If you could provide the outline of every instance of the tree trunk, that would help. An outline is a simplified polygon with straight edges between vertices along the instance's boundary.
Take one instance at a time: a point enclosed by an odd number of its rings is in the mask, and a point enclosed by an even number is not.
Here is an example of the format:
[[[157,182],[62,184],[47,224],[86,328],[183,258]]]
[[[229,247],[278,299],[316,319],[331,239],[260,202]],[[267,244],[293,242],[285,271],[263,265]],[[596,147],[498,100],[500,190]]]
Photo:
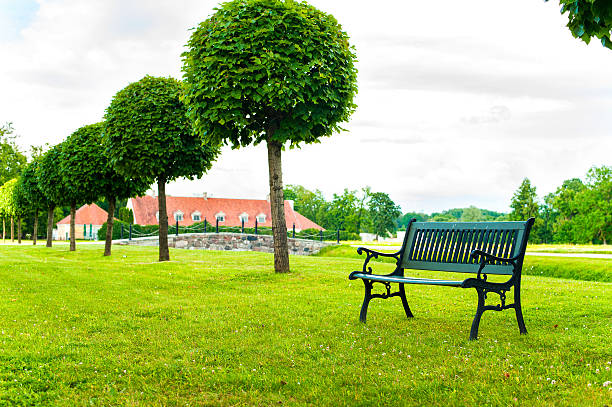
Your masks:
[[[72,203],[70,209],[70,251],[75,251],[76,249],[75,232],[75,225],[76,207],[76,203]]]
[[[107,224],[106,236],[105,245],[104,256],[111,256],[112,235],[113,231],[114,215],[116,204],[116,197],[108,197],[106,198],[109,205],[108,211]]]
[[[287,232],[284,207],[284,197],[282,177],[282,166],[281,157],[282,143],[268,139],[267,144],[268,152],[270,198],[274,251],[274,264],[275,272],[280,273],[290,272],[288,249]]]
[[[18,219],[18,229],[17,227],[18,234],[17,232],[18,243],[21,244],[22,236],[22,226],[21,228],[22,223],[21,220],[22,220],[20,216]]]
[[[33,231],[33,245],[36,245],[37,243],[38,224],[39,218],[38,220],[39,215],[39,211],[37,210],[36,209],[35,213]]]
[[[12,215],[10,219],[11,221],[11,242],[14,242],[14,219]]]
[[[159,237],[159,261],[169,261],[168,234],[168,218],[166,205],[165,178],[158,178],[158,193]]]
[[[54,218],[54,211],[55,207],[51,205],[48,209],[47,229],[46,242],[46,247],[52,247],[52,237]]]

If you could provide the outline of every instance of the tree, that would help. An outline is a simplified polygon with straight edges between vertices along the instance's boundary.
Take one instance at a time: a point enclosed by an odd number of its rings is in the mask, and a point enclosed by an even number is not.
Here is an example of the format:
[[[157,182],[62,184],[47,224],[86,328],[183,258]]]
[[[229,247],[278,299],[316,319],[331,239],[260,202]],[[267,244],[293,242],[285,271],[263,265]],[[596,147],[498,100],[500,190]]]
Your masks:
[[[396,229],[396,220],[401,214],[400,207],[391,200],[388,194],[380,192],[369,193],[369,198],[368,205],[370,218],[372,222],[373,229],[378,241],[378,236],[385,236],[390,232],[394,232]]]
[[[40,189],[37,176],[39,161],[35,158],[33,161],[27,164],[18,180],[18,189],[20,192],[19,197],[22,201],[21,205],[29,212],[33,213],[34,221],[33,232],[32,237],[34,246],[37,242],[39,212],[47,208],[47,203],[45,197]]]
[[[562,185],[558,188],[555,193],[545,199],[549,204],[550,208],[550,216],[553,221],[553,241],[560,243],[576,243],[575,218],[578,213],[578,208],[576,204],[576,196],[587,187],[583,183],[578,177],[573,179],[565,180]]]
[[[19,149],[15,143],[15,137],[12,135],[14,131],[11,123],[7,123],[4,125],[0,126],[0,185],[1,185],[18,176],[25,165],[27,161],[26,157]]]
[[[47,212],[47,238],[46,247],[52,247],[52,235],[54,224],[54,209],[64,203],[64,194],[63,181],[60,169],[60,163],[62,152],[62,144],[58,144],[49,149],[41,158],[37,170],[37,182],[46,202]]]
[[[110,162],[117,172],[127,178],[150,184],[157,181],[158,189],[159,221],[159,261],[169,261],[168,236],[168,221],[165,188],[166,183],[179,177],[198,178],[208,171],[219,154],[217,145],[202,141],[194,132],[186,115],[187,109],[180,99],[183,91],[182,83],[172,78],[159,78],[146,76],[139,81],[130,84],[115,95],[106,111],[105,141],[108,145]]]
[[[108,206],[107,229],[104,256],[111,255],[113,221],[117,199],[121,200],[134,196],[144,194],[150,185],[146,180],[139,179],[135,180],[127,178],[117,173],[111,165],[103,137],[104,123],[98,123],[82,127],[73,133],[64,143],[64,157],[62,161],[62,175],[67,189],[71,191],[71,195],[79,197],[82,202],[89,204],[103,196]],[[71,236],[75,235],[71,226]]]
[[[593,37],[600,39],[603,46],[612,49],[611,35],[612,31],[612,2],[609,0],[559,0],[562,14],[568,13],[568,21],[567,26],[575,38],[579,38],[588,44]]]
[[[0,211],[4,217],[10,218],[10,227],[11,241],[14,241],[14,221],[16,216],[18,216],[18,209],[16,199],[15,189],[17,184],[17,179],[15,178],[4,183],[0,188]]]
[[[464,222],[474,222],[483,221],[484,217],[481,210],[472,205],[472,206],[469,207],[464,209],[461,215],[460,221]]]
[[[294,209],[305,217],[322,226],[327,228],[323,216],[327,211],[329,206],[320,190],[311,191],[302,186],[288,184],[284,190],[284,195],[285,199],[294,201]]]
[[[332,16],[318,10],[304,2],[273,0],[235,0],[221,5],[212,16],[197,27],[188,42],[188,51],[184,53],[184,79],[187,86],[185,100],[189,107],[188,113],[197,132],[210,143],[226,143],[235,148],[263,142],[267,143],[275,272],[289,272],[289,264],[283,194],[281,152],[287,143],[292,147],[305,143],[315,143],[341,129],[340,123],[348,120],[355,107],[353,100],[356,93],[356,81],[355,54],[339,24]]]
[[[359,212],[360,199],[356,190],[348,190],[346,187],[341,195],[334,194],[328,210],[326,214],[326,218],[325,227],[336,229],[342,229],[354,233],[358,233],[360,232],[359,228],[362,214]]]
[[[510,214],[511,219],[517,221],[524,221],[531,217],[536,217],[538,213],[538,205],[536,201],[537,199],[536,188],[532,186],[528,178],[524,178],[521,184],[513,196],[510,207],[512,208],[512,212]]]
[[[587,187],[577,194],[575,201],[578,212],[575,218],[576,226],[576,232],[578,239],[582,242],[594,242],[598,240],[606,245],[612,238],[612,167],[606,166],[601,167],[592,167],[587,174]]]
[[[510,220],[517,221],[524,221],[532,217],[536,217],[530,236],[530,242],[539,243],[540,235],[539,229],[544,226],[544,221],[538,216],[539,212],[539,205],[537,202],[536,188],[532,186],[530,181],[528,178],[524,178],[521,184],[513,196],[511,202],[510,206],[512,210],[510,214]]]

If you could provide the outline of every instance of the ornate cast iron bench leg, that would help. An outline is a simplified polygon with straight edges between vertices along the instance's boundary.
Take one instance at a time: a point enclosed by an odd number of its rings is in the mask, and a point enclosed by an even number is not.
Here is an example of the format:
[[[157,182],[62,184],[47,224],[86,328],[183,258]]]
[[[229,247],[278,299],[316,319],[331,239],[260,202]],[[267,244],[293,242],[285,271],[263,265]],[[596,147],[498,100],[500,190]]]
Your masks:
[[[399,292],[403,307],[405,311],[407,317],[410,318],[414,317],[409,307],[406,296],[404,286],[404,284],[400,283],[399,286]]]
[[[485,310],[485,292],[483,288],[476,288],[478,295],[478,304],[476,313],[472,323],[469,340],[477,340],[478,336],[478,330],[481,317]]]
[[[360,317],[359,318],[361,322],[365,324],[366,323],[368,306],[370,301],[372,297],[371,293],[372,289],[373,282],[364,279],[363,281],[365,286],[365,293],[363,302],[360,313]]]
[[[527,332],[522,313],[520,298],[520,283],[517,282],[514,287],[514,307],[519,328],[520,334],[527,334]]]

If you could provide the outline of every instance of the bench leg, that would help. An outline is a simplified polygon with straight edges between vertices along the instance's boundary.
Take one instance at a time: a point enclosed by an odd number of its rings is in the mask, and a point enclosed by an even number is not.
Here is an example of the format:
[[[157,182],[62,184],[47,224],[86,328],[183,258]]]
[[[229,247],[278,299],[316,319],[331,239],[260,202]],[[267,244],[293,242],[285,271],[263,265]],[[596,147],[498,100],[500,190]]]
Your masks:
[[[485,291],[481,288],[476,288],[478,295],[478,304],[476,313],[472,323],[469,340],[477,340],[478,334],[479,325],[481,317],[485,310]]]
[[[514,289],[514,307],[519,328],[520,334],[527,334],[527,332],[523,317],[520,299],[520,283],[516,283]]]
[[[404,286],[404,284],[400,283],[399,286],[399,290],[401,301],[407,317],[410,318],[414,317],[409,307],[406,296]]]
[[[373,283],[369,281],[365,280],[361,280],[364,282],[365,288],[365,293],[363,302],[360,313],[360,317],[359,318],[361,322],[365,324],[366,322],[368,306],[370,301],[372,297],[371,292]]]

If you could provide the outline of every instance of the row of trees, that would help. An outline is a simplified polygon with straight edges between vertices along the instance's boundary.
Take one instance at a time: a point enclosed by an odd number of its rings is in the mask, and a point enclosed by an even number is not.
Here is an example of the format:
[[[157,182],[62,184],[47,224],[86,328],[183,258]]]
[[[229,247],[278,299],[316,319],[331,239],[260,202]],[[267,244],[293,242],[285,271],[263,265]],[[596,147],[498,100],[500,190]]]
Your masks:
[[[62,143],[53,147],[42,156],[30,173],[35,175],[37,182],[26,183],[37,186],[38,190],[22,209],[34,212],[44,207],[51,213],[54,207],[68,203],[71,207],[71,250],[74,250],[74,209],[78,203],[87,203],[104,196],[111,209],[118,197],[136,194],[152,183],[157,182],[159,194],[160,248],[159,261],[168,260],[165,183],[179,177],[200,177],[210,168],[224,143],[236,148],[264,142],[268,148],[268,163],[270,178],[270,197],[275,250],[274,263],[276,272],[289,272],[286,225],[284,211],[281,153],[286,146],[294,147],[304,143],[313,143],[340,130],[339,124],[348,120],[355,107],[356,81],[355,54],[346,34],[335,19],[304,2],[265,0],[237,0],[220,5],[214,14],[195,29],[187,45],[188,49],[183,55],[184,82],[148,76],[118,92],[105,112],[105,122],[84,126]],[[109,209],[108,232],[112,231],[112,210]]]
[[[600,243],[607,244],[612,241],[612,166],[595,167],[589,169],[584,180],[574,178],[564,181],[555,192],[538,199],[535,186],[532,185],[529,179],[525,178],[512,198],[510,220],[522,220],[532,217],[536,218],[530,240],[535,243]]]
[[[334,230],[339,229],[358,234],[362,232],[373,233],[379,236],[385,236],[396,231],[397,227],[396,220],[401,214],[400,207],[393,202],[387,193],[379,192],[372,192],[370,187],[366,187],[359,190],[352,190],[346,189],[340,194],[333,194],[332,201],[327,201],[320,190],[311,191],[299,185],[287,185],[284,191],[285,199],[293,200],[295,210],[325,228]]]

